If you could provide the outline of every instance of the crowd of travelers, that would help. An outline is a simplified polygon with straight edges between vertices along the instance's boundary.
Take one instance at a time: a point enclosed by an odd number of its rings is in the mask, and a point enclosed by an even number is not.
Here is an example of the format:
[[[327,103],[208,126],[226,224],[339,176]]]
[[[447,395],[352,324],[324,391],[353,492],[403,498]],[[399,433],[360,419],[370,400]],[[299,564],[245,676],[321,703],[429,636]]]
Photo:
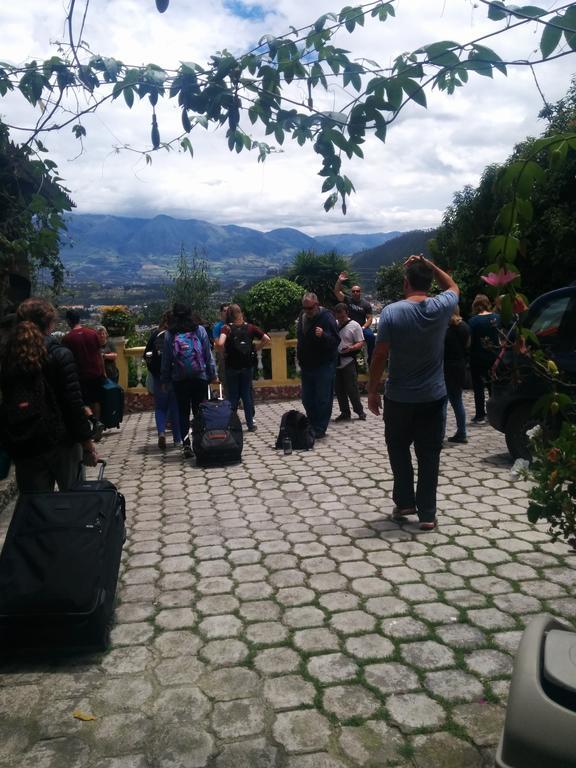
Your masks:
[[[436,491],[440,454],[445,438],[448,402],[455,413],[456,431],[447,442],[467,443],[467,420],[462,397],[469,369],[474,393],[475,412],[472,424],[485,420],[485,393],[498,344],[499,317],[484,294],[476,297],[468,324],[459,316],[459,288],[449,275],[423,256],[411,256],[405,264],[404,299],[385,306],[374,335],[372,307],[356,284],[346,293],[347,273],[341,273],[333,289],[337,304],[332,310],[322,307],[315,293],[305,292],[296,325],[296,353],[301,375],[301,400],[316,440],[324,439],[331,420],[335,395],[340,412],[333,421],[339,425],[352,420],[352,412],[362,421],[367,420],[358,385],[358,358],[365,354],[369,364],[368,409],[379,416],[382,405],[380,385],[385,368],[388,372],[384,387],[385,438],[393,475],[394,519],[400,521],[415,513],[423,531],[436,527]],[[52,335],[57,312],[45,299],[31,298],[22,303],[5,331],[0,356],[0,376],[2,429],[0,439],[15,465],[19,491],[67,490],[77,476],[79,462],[93,466],[98,459],[95,444],[101,436],[100,393],[104,380],[118,381],[117,354],[103,325],[95,329],[83,326],[75,309],[65,313],[70,331],[58,342]],[[191,416],[197,416],[201,403],[210,397],[210,385],[220,385],[234,412],[242,405],[247,432],[256,432],[253,382],[258,350],[271,341],[265,330],[246,320],[239,304],[221,304],[219,321],[207,328],[191,307],[175,302],[150,335],[144,352],[149,388],[153,394],[158,449],[166,451],[168,426],[174,445],[179,446],[185,459],[191,457]],[[415,488],[410,446],[414,445],[419,474]],[[433,280],[441,293],[430,295]]]

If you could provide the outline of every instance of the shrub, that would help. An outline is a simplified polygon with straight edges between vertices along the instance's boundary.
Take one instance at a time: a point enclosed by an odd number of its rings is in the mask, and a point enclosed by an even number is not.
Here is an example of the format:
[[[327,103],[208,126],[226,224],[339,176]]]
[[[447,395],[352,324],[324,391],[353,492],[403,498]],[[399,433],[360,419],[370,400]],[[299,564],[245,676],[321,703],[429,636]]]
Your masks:
[[[264,329],[288,329],[292,325],[300,310],[301,301],[304,291],[302,287],[291,281],[284,278],[272,278],[255,284],[247,293],[245,299],[245,310],[254,323],[258,324]]]

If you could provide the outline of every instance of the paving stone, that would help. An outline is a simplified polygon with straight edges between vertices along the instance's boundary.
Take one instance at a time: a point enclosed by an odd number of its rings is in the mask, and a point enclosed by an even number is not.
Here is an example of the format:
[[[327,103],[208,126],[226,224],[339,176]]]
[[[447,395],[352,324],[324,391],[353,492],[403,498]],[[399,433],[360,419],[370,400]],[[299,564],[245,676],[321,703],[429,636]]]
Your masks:
[[[244,740],[236,744],[226,744],[214,762],[215,768],[273,768],[277,765],[278,753],[277,749],[273,746],[267,743],[265,739],[254,739]]]
[[[223,666],[232,666],[245,660],[249,652],[248,648],[244,643],[239,640],[233,639],[223,639],[209,641],[201,648],[200,655],[208,662],[214,665]]]
[[[78,738],[71,738],[67,739],[60,739],[48,742],[38,742],[24,755],[20,755],[17,768],[58,768],[58,766],[66,766],[66,768],[82,768],[86,765],[89,758],[89,747]]]
[[[472,623],[486,630],[493,631],[499,629],[507,629],[515,626],[515,622],[513,618],[507,614],[495,608],[487,608],[489,609],[472,610],[468,610],[467,614]]]
[[[172,657],[180,655],[192,655],[196,653],[202,644],[202,640],[192,632],[183,630],[163,632],[155,637],[154,645],[163,657]]]
[[[267,675],[273,675],[286,673],[295,671],[298,667],[300,658],[296,652],[288,648],[270,648],[257,652],[254,658],[254,665],[259,671]]]
[[[415,642],[405,643],[401,645],[400,650],[402,656],[408,663],[414,666],[426,669],[437,669],[450,666],[454,663],[454,656],[452,650],[434,641],[424,641],[422,642]]]
[[[332,683],[350,680],[356,677],[358,673],[358,667],[354,660],[344,654],[338,653],[327,654],[315,656],[309,660],[307,666],[309,674],[323,683]]]
[[[342,685],[340,686],[333,686],[324,690],[323,697],[323,702],[324,710],[333,714],[342,722],[355,717],[368,718],[379,709],[380,703],[377,697],[362,686],[358,685]]]
[[[319,573],[311,575],[308,580],[310,587],[316,591],[321,593],[330,592],[334,590],[344,590],[348,588],[348,580],[341,574],[334,572],[329,572],[325,573]]]
[[[329,592],[320,596],[319,602],[322,607],[330,611],[341,611],[352,610],[359,604],[360,600],[358,596],[348,592],[338,592]]]
[[[313,704],[316,693],[314,686],[299,675],[284,675],[284,676],[268,679],[264,685],[264,696],[276,710],[292,709],[297,707],[311,705]]]
[[[405,602],[395,597],[376,597],[367,600],[365,606],[367,611],[379,617],[385,617],[405,614],[408,613],[408,607]]]
[[[394,653],[394,646],[392,642],[378,634],[368,634],[359,636],[348,638],[345,643],[346,650],[350,655],[362,660],[384,659],[390,656]]]
[[[272,587],[266,583],[244,583],[238,585],[235,590],[235,593],[238,598],[245,601],[266,599],[272,595],[273,591]]]
[[[264,707],[258,698],[244,698],[231,701],[217,702],[214,707],[211,719],[212,726],[216,734],[221,738],[229,739],[258,734],[265,728],[265,714]]]
[[[483,686],[475,677],[457,669],[449,669],[425,674],[425,685],[433,696],[442,698],[450,702],[461,701],[477,701],[483,697]]]
[[[119,678],[111,678],[104,681],[97,689],[93,691],[90,697],[96,711],[110,713],[116,711],[120,712],[124,710],[141,710],[154,694],[154,689],[150,680],[140,677],[123,677]],[[19,714],[24,715],[22,711],[18,710]]]
[[[276,599],[285,606],[297,606],[312,602],[316,596],[313,590],[303,587],[295,587],[293,588],[279,589],[276,595]]]
[[[452,714],[455,721],[464,727],[474,743],[479,746],[491,746],[497,744],[504,724],[505,710],[498,705],[486,703],[463,704],[455,707]]]
[[[443,603],[432,602],[414,605],[413,610],[416,614],[429,623],[437,624],[457,621],[459,617],[459,611],[453,606],[447,605]]]
[[[419,681],[415,672],[410,668],[404,665],[394,662],[389,663],[371,664],[365,667],[364,672],[367,683],[379,690],[382,694],[401,693],[417,689],[420,687]]]
[[[533,579],[537,577],[537,572],[532,567],[516,563],[508,563],[506,564],[497,566],[495,570],[496,574],[504,579],[508,579],[520,582],[530,579]]]
[[[511,592],[494,597],[494,603],[500,610],[515,614],[534,613],[542,610],[542,605],[540,601],[533,597],[518,593]]]
[[[325,615],[323,611],[313,606],[306,606],[302,607],[290,608],[284,611],[283,620],[289,627],[295,628],[299,628],[321,626],[325,621]]]
[[[154,669],[155,674],[158,680],[161,685],[178,685],[195,684],[205,670],[205,665],[194,656],[179,656],[164,660],[157,664]]]
[[[490,678],[499,677],[511,674],[513,664],[510,656],[499,651],[491,650],[479,650],[473,652],[466,656],[465,662],[469,669],[482,677]]]
[[[428,636],[429,630],[427,626],[413,618],[409,617],[398,617],[394,618],[383,619],[380,625],[383,633],[388,636],[398,639],[410,639],[424,637]]]
[[[328,621],[334,629],[344,634],[353,634],[361,632],[369,632],[374,629],[376,621],[374,617],[360,610],[347,611],[334,614]]]
[[[138,752],[144,748],[152,730],[152,723],[149,718],[138,712],[118,713],[97,718],[94,722],[93,737],[98,745],[99,751],[105,755],[114,755],[118,749],[118,745],[122,743],[122,751],[129,752]]]
[[[324,628],[318,628],[314,629],[306,629],[298,631],[294,633],[293,642],[296,647],[305,652],[315,652],[337,650],[339,646],[339,642],[338,637],[329,630]]]
[[[324,716],[314,711],[307,710],[303,711],[294,711],[279,713],[276,717],[273,728],[273,734],[276,741],[281,744],[288,753],[313,752],[323,749],[328,746],[330,732],[329,723]],[[311,762],[310,766],[316,768],[322,763]],[[294,766],[299,764],[294,762]]]
[[[286,768],[347,768],[344,762],[324,752],[316,752],[313,754],[301,755],[293,757],[289,757],[286,764]]]
[[[203,598],[196,603],[196,609],[201,613],[205,615],[212,615],[232,613],[233,611],[237,610],[240,605],[239,601],[233,595],[215,595],[217,596],[205,597]]]
[[[228,668],[208,672],[199,678],[198,685],[206,695],[219,701],[226,701],[253,696],[259,691],[260,679],[257,673],[242,667],[230,667]]]
[[[453,648],[464,649],[476,648],[484,644],[486,638],[484,634],[480,629],[464,624],[455,623],[455,624],[444,626],[440,626],[436,628],[436,633],[445,644]]]
[[[223,615],[211,616],[201,621],[198,626],[198,632],[208,639],[212,639],[232,637],[238,637],[242,628],[242,622],[236,617],[232,615],[227,615]]]
[[[404,744],[404,739],[397,730],[380,721],[370,721],[360,726],[342,726],[339,742],[342,750],[348,758],[363,766],[382,766],[392,764],[396,764],[400,756],[400,751]]]
[[[446,733],[441,732],[424,736],[416,736],[413,741],[414,751],[413,761],[416,768],[483,768],[483,761],[480,752],[467,742]]]
[[[523,634],[523,631],[511,631],[496,633],[493,636],[494,642],[504,651],[513,655],[516,653]]]
[[[195,611],[190,608],[175,608],[173,609],[166,609],[159,612],[155,618],[155,622],[158,627],[168,630],[185,629],[193,627],[196,623],[197,619]]]
[[[176,726],[162,729],[151,744],[151,764],[158,768],[205,768],[214,749],[214,742],[212,736],[204,730],[197,727],[183,728]]]
[[[288,636],[288,629],[279,622],[260,622],[249,625],[245,630],[245,634],[248,641],[260,645],[274,645],[285,641]]]
[[[155,727],[166,727],[176,725],[186,728],[193,724],[198,728],[198,723],[206,717],[210,710],[210,702],[198,687],[192,686],[186,686],[181,688],[168,688],[162,691],[154,701],[153,715]]]
[[[280,608],[274,602],[267,600],[250,602],[244,602],[240,605],[239,612],[242,617],[248,621],[263,621],[277,619],[280,615]]]
[[[41,694],[41,690],[39,686],[33,685],[20,685],[22,686],[12,687],[0,688],[0,717],[9,718],[16,716],[24,718],[29,718],[40,700]]]
[[[388,698],[386,704],[388,712],[393,722],[397,723],[402,730],[408,732],[424,728],[440,727],[446,719],[446,714],[439,704],[424,694],[409,693],[407,694],[393,695]]]

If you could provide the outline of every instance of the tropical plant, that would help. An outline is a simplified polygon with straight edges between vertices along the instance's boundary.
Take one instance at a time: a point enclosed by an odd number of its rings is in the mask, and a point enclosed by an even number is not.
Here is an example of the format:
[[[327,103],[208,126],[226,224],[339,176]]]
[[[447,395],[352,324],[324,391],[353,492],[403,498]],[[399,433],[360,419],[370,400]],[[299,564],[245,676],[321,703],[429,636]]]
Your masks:
[[[73,204],[65,188],[61,186],[55,163],[41,155],[46,151],[40,141],[36,143],[36,149],[26,146],[18,146],[10,140],[8,128],[0,121],[0,317],[10,299],[8,292],[10,275],[19,275],[22,280],[33,281],[39,270],[47,269],[51,275],[52,287],[58,290],[63,283],[64,269],[59,255],[59,234],[65,227],[62,212],[72,210]]]
[[[334,287],[340,273],[346,272],[348,276],[347,287],[352,286],[357,280],[357,275],[353,270],[348,259],[332,251],[322,254],[317,254],[312,251],[300,251],[294,258],[292,263],[286,271],[286,277],[301,286],[307,291],[315,293],[318,297],[321,304],[325,306],[333,306],[337,301],[334,294]]]
[[[176,261],[175,272],[171,283],[167,289],[167,297],[170,303],[182,303],[190,307],[199,315],[203,322],[209,322],[217,316],[214,295],[218,287],[218,281],[210,276],[207,261],[199,256],[198,249],[194,248],[192,255],[188,255],[183,246]]]
[[[301,301],[304,290],[301,286],[287,279],[278,277],[268,279],[255,284],[245,295],[244,308],[248,316],[265,330],[276,329],[288,330],[295,320],[300,310]]]
[[[376,291],[378,298],[380,298],[384,304],[388,304],[400,300],[404,297],[403,287],[405,270],[402,260],[389,265],[380,267],[376,276]]]

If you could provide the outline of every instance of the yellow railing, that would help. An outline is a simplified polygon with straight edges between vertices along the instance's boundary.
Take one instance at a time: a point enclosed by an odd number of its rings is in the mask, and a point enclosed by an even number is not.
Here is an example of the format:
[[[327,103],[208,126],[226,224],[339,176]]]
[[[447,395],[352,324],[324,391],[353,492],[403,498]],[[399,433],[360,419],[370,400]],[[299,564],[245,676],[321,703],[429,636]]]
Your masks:
[[[289,353],[289,350],[296,350],[296,339],[287,339],[287,331],[270,331],[269,335],[271,340],[269,345],[258,351],[258,366],[257,377],[254,382],[255,388],[268,388],[275,387],[296,386],[300,385],[299,367],[297,363],[295,352]],[[146,391],[146,380],[147,370],[143,360],[144,347],[136,347],[126,348],[124,339],[113,339],[118,354],[119,384],[129,392],[136,393],[142,393]],[[266,365],[267,370],[271,370],[271,376],[266,379],[264,375],[265,357],[271,355],[270,365]],[[128,386],[129,382],[129,359],[134,361],[130,367],[132,371],[130,377],[132,386]],[[366,374],[360,374],[358,378],[361,382],[367,380]],[[132,384],[135,377],[136,385]]]

